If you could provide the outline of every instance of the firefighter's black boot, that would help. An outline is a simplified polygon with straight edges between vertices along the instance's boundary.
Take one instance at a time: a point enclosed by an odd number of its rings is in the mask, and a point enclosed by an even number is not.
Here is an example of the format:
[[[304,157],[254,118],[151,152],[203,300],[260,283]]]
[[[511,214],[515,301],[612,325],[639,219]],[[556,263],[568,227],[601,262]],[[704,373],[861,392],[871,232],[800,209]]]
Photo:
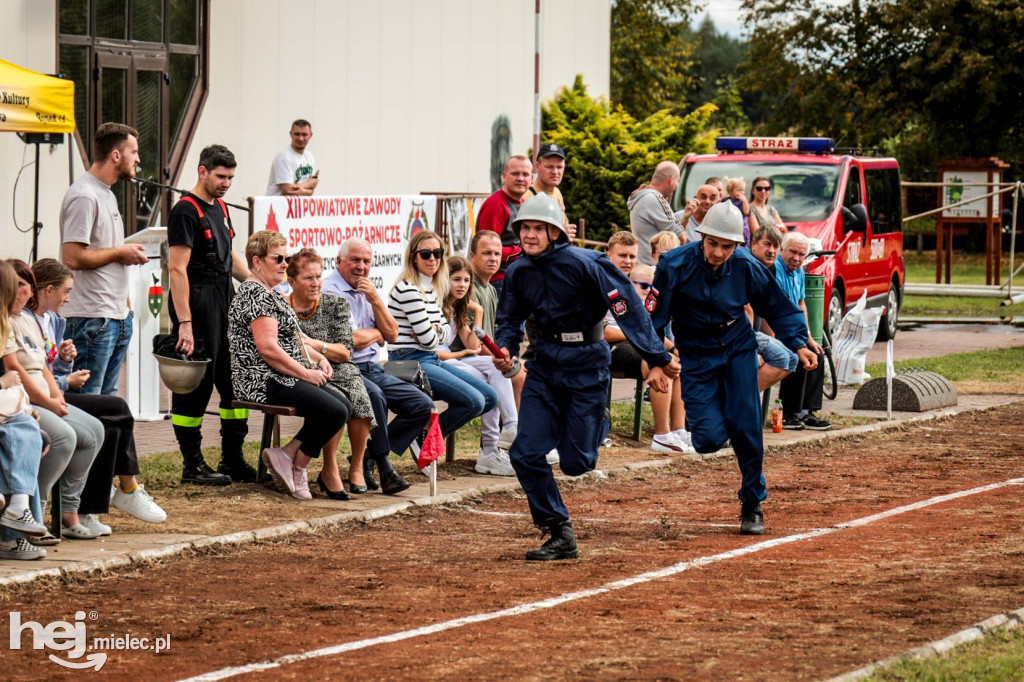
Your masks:
[[[206,464],[201,451],[201,429],[197,427],[185,427],[174,425],[174,430],[184,462],[181,483],[186,484],[214,486],[228,485],[232,482],[229,477],[216,472]]]
[[[221,420],[222,450],[221,460],[216,472],[228,476],[233,483],[255,483],[257,479],[257,471],[245,461],[242,448],[247,431],[247,423],[243,420]]]
[[[539,549],[527,551],[526,556],[526,561],[551,561],[578,558],[578,551],[575,537],[570,520],[558,523],[554,523],[545,530],[550,533],[550,537]]]

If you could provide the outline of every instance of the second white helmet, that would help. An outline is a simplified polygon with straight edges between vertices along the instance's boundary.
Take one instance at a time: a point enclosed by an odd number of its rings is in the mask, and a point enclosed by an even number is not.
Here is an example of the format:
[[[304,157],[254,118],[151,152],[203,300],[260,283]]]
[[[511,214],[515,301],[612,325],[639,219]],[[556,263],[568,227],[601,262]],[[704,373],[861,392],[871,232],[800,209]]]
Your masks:
[[[728,200],[723,200],[710,208],[706,214],[701,224],[695,230],[705,235],[736,242],[741,244],[744,242],[743,217],[739,209]]]

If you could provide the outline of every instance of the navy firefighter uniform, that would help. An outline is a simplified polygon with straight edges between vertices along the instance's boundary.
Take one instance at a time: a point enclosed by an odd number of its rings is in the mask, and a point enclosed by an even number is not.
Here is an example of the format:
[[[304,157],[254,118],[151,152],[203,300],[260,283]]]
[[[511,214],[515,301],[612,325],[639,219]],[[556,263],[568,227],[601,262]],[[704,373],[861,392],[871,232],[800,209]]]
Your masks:
[[[685,404],[692,445],[698,453],[715,452],[730,439],[743,477],[738,496],[746,509],[757,507],[768,496],[763,472],[763,429],[757,374],[756,340],[743,308],[749,302],[756,313],[768,321],[780,341],[793,350],[807,345],[807,325],[801,311],[791,302],[768,271],[743,247],[737,246],[731,256],[716,269],[707,261],[703,241],[688,243],[661,256],[651,290],[645,302],[660,334],[670,321],[680,353],[682,396]],[[729,213],[723,201],[717,212]],[[709,210],[705,223],[713,216]]]
[[[252,478],[242,456],[242,446],[247,433],[248,410],[233,409],[234,392],[232,387],[229,349],[227,341],[228,312],[234,293],[232,278],[232,238],[234,234],[224,201],[219,198],[209,205],[193,193],[186,193],[171,211],[168,223],[168,242],[170,246],[187,246],[191,248],[187,269],[190,314],[194,339],[203,341],[203,352],[211,361],[199,386],[188,394],[172,393],[171,410],[173,429],[184,459],[183,482],[218,485],[230,483],[232,473],[240,479]],[[208,470],[201,452],[202,438],[201,425],[215,385],[218,391],[222,444],[222,459],[218,474]],[[180,325],[172,299],[169,306],[173,335],[177,338]]]
[[[520,209],[515,228],[539,210],[551,212],[551,223],[560,229],[559,239],[551,248],[533,256],[526,253],[508,267],[497,311],[497,346],[507,348],[514,358],[523,339],[523,322],[532,314],[537,326],[536,354],[527,364],[528,372],[521,398],[519,432],[509,452],[511,463],[527,496],[534,524],[550,530],[570,520],[545,454],[557,447],[562,472],[575,477],[596,468],[599,448],[610,428],[606,408],[609,380],[610,349],[603,339],[603,318],[610,309],[628,339],[652,368],[668,365],[671,360],[631,282],[603,253],[569,246],[562,227],[561,211],[555,202],[542,193],[528,200]]]

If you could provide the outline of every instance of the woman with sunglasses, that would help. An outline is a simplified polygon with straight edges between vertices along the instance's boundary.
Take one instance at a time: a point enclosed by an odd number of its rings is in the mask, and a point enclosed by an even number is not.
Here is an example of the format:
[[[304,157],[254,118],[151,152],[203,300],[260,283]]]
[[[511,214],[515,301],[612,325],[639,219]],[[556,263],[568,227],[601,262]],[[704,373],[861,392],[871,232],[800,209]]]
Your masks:
[[[388,308],[398,325],[398,337],[389,346],[390,360],[416,360],[428,376],[434,399],[446,401],[448,408],[439,416],[439,424],[444,438],[473,419],[493,409],[498,403],[497,392],[485,382],[441,361],[436,350],[452,333],[439,304],[447,296],[449,285],[445,254],[440,237],[434,232],[423,230],[413,236],[407,249],[402,277],[395,284],[390,292]],[[416,441],[412,446],[414,457],[420,442]]]
[[[352,411],[351,403],[340,393],[331,391],[324,386],[333,375],[333,369],[328,359],[318,351],[303,346],[297,317],[285,299],[273,289],[284,280],[286,272],[286,238],[277,232],[263,230],[253,234],[247,243],[245,253],[250,275],[240,286],[229,308],[228,338],[231,355],[232,378],[236,395],[241,400],[294,407],[304,419],[302,427],[293,439],[282,448],[267,448],[260,454],[278,485],[298,500],[312,499],[308,484],[307,464],[344,428]]]
[[[774,226],[786,233],[787,229],[776,209],[767,203],[771,195],[772,183],[768,178],[760,176],[755,178],[752,184],[750,199],[750,207],[751,217],[757,221],[757,225],[750,224],[750,233],[755,232],[759,226]]]

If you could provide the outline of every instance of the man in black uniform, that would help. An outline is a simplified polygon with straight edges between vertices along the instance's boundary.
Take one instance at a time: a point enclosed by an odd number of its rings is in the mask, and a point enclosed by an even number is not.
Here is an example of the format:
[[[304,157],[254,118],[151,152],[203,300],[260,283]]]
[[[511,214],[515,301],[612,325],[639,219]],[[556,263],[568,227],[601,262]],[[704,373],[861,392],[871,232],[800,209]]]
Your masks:
[[[211,359],[202,382],[189,394],[172,394],[171,410],[173,427],[184,461],[181,482],[200,485],[226,485],[232,482],[256,482],[256,471],[243,460],[242,447],[247,431],[248,410],[232,410],[233,392],[227,336],[228,311],[234,292],[232,276],[240,282],[250,275],[244,259],[232,251],[233,232],[223,197],[232,184],[236,162],[233,154],[223,145],[211,145],[201,152],[198,170],[199,180],[191,192],[184,195],[171,211],[168,224],[169,261],[172,334],[178,338],[177,348],[190,356],[196,349],[197,341],[202,341],[202,354]],[[222,443],[221,462],[216,473],[205,463],[201,451],[203,417],[215,384],[219,393]]]

